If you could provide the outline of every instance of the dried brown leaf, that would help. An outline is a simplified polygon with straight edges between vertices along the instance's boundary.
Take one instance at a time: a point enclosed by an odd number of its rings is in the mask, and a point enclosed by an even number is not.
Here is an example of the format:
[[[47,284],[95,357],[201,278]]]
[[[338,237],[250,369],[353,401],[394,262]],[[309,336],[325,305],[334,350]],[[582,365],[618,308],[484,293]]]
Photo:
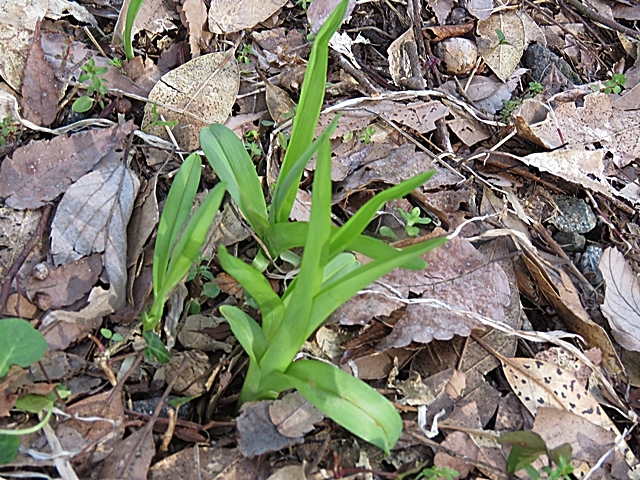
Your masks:
[[[640,351],[640,286],[636,275],[622,253],[615,248],[609,247],[604,251],[599,264],[606,286],[605,299],[601,309],[603,314],[609,321],[614,337],[620,345],[629,350]]]
[[[47,62],[41,42],[40,24],[38,23],[25,66],[23,76],[21,105],[23,118],[42,126],[50,126],[54,121],[58,110],[57,104],[60,93],[60,88],[53,72],[51,65]]]
[[[151,462],[156,452],[151,429],[141,428],[125,439],[116,446],[111,453],[104,461],[103,465],[98,478],[103,479],[114,479],[118,478],[136,480],[146,480]]]
[[[294,438],[303,436],[314,429],[314,424],[324,420],[324,414],[311,404],[298,392],[293,392],[286,395],[281,399],[275,401],[270,405],[269,410],[270,418],[276,426],[279,433],[285,436]]]
[[[66,190],[70,185],[88,172],[100,162],[104,165],[114,164],[121,159],[124,139],[133,131],[134,126],[131,121],[126,124],[99,130],[91,130],[66,136],[62,135],[50,140],[39,140],[16,150],[12,157],[4,160],[0,168],[0,197],[5,197],[5,203],[14,209],[35,209],[54,199]]]
[[[287,2],[287,0],[212,0],[209,12],[209,29],[212,33],[221,34],[233,33],[245,29],[250,29],[259,23],[264,21],[279,11]]]
[[[324,23],[339,4],[341,0],[315,0],[307,7],[307,17],[314,33],[318,33],[318,32]],[[346,12],[344,18],[345,20],[349,18],[354,9],[356,4],[356,0],[349,0]]]
[[[303,437],[292,438],[281,435],[271,420],[269,413],[269,407],[272,402],[266,401],[262,401],[257,403],[247,404],[243,407],[240,415],[236,420],[236,424],[238,435],[238,448],[245,457],[251,457],[278,450],[297,444],[305,442]]]
[[[487,20],[491,15],[493,8],[493,0],[471,0],[467,3],[466,7],[470,14],[477,18],[479,20]]]
[[[487,64],[501,80],[506,81],[507,77],[512,74],[518,65],[524,52],[525,42],[525,28],[520,14],[512,9],[495,13],[485,20],[479,20],[477,25],[478,43],[480,54],[484,57]],[[505,38],[505,42],[500,42],[496,30],[501,31]]]
[[[189,43],[192,55],[192,59],[200,55],[200,43],[203,33],[203,27],[207,19],[207,12],[205,4],[202,0],[185,0],[182,6],[182,12],[184,15],[188,29],[189,35]]]
[[[193,448],[186,448],[157,462],[150,468],[149,475],[149,480],[167,480],[199,478],[208,479],[221,478],[217,475],[220,474],[239,457],[246,463],[250,463],[250,461],[241,457],[237,449],[231,449],[219,447],[211,447],[196,444]]]
[[[418,52],[413,28],[409,28],[406,32],[396,39],[392,43],[387,50],[388,55],[389,71],[393,80],[396,85],[410,89],[417,90],[425,89],[425,81],[422,75],[421,64],[418,58]]]

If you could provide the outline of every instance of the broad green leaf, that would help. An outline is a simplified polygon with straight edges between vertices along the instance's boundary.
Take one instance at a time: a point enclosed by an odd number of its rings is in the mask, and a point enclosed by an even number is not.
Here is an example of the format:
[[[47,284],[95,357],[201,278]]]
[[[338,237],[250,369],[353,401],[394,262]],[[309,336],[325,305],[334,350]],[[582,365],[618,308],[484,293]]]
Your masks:
[[[514,473],[522,469],[527,465],[533,463],[542,454],[547,454],[547,448],[543,439],[536,433],[532,431],[515,431],[504,434],[496,440],[500,443],[510,444],[512,447],[507,460],[507,472]]]
[[[225,182],[223,181],[216,185],[207,196],[203,202],[196,210],[187,225],[175,246],[172,252],[163,289],[162,297],[165,298],[182,279],[188,273],[189,269],[196,259],[205,240],[209,228],[219,208],[225,193]]]
[[[170,358],[169,352],[157,334],[152,331],[144,331],[142,335],[147,344],[144,353],[148,360],[152,362],[156,359],[161,363],[168,363]]]
[[[21,367],[27,367],[33,363],[39,361],[47,350],[47,343],[42,334],[35,329],[30,323],[22,319],[16,318],[9,318],[5,319],[0,319],[0,378],[6,375],[9,369],[13,365],[17,365]]]
[[[231,196],[240,209],[255,232],[261,239],[268,225],[268,218],[266,205],[261,185],[252,160],[238,137],[229,129],[223,125],[213,124],[208,127],[202,129],[200,133],[200,140],[201,146],[210,164],[220,179],[227,182],[227,188]]]
[[[17,456],[19,449],[20,444],[20,440],[18,436],[0,435],[0,465],[2,465],[11,462]]]
[[[93,97],[87,96],[81,96],[76,99],[72,105],[72,111],[79,113],[83,113],[89,111],[93,107],[94,101]]]
[[[134,58],[134,54],[132,44],[132,30],[134,22],[139,11],[142,5],[144,0],[131,0],[128,7],[126,14],[125,21],[125,26],[123,32],[123,39],[126,57],[129,61]]]
[[[292,363],[285,372],[292,385],[310,402],[339,424],[351,432],[378,447],[388,455],[402,433],[402,422],[401,417],[390,402],[367,384],[330,364],[312,360],[303,360]]]
[[[201,165],[200,156],[192,154],[185,159],[173,181],[160,219],[154,252],[153,275],[153,284],[156,295],[163,289],[170,257],[178,236],[189,216],[200,180],[201,172]]]
[[[358,292],[373,282],[411,259],[419,256],[445,243],[447,237],[438,237],[394,252],[388,255],[384,255],[360,267],[354,271],[325,287],[314,299],[306,333],[307,337],[312,334],[332,312]]]
[[[260,363],[261,368],[265,373],[274,370],[283,371],[290,363],[308,336],[306,331],[313,298],[321,288],[324,265],[328,262],[329,242],[331,231],[331,148],[329,139],[325,138],[320,144],[313,184],[312,201],[309,225],[309,231],[314,233],[307,236],[299,274],[295,280],[296,285],[289,288],[295,290],[295,301],[290,301],[286,307],[282,323]]]
[[[273,200],[271,205],[270,220],[271,223],[276,223],[276,212],[280,211],[285,207],[287,199],[292,196],[295,198],[303,171],[309,162],[316,153],[320,145],[326,138],[330,139],[337,126],[341,114],[338,114],[324,130],[299,157],[293,164],[286,175],[280,174],[276,183],[273,196]]]
[[[384,204],[389,201],[404,197],[433,177],[434,171],[430,171],[417,175],[394,186],[380,192],[372,198],[363,206],[340,228],[331,236],[331,245],[332,251],[341,251],[347,249],[360,233],[361,234]]]
[[[286,176],[299,158],[312,142],[324,98],[328,58],[328,43],[330,39],[340,26],[346,11],[348,0],[342,0],[321,28],[313,44],[302,86],[300,99],[293,123],[292,133],[279,175]],[[278,210],[272,214],[271,223],[287,222],[295,199],[296,190],[286,192]],[[294,181],[297,185],[300,181],[300,176]]]
[[[26,411],[32,413],[37,413],[43,410],[48,407],[52,406],[54,402],[51,399],[41,395],[27,394],[23,397],[19,398],[16,402],[15,407],[18,409]]]
[[[268,345],[267,339],[255,320],[238,308],[233,306],[226,305],[220,307],[220,312],[227,320],[235,337],[250,357],[251,362],[258,362],[266,350]]]
[[[566,462],[570,462],[572,458],[572,445],[568,443],[564,443],[549,451],[549,453],[553,462],[557,465],[559,465],[561,461],[560,458],[563,457]]]

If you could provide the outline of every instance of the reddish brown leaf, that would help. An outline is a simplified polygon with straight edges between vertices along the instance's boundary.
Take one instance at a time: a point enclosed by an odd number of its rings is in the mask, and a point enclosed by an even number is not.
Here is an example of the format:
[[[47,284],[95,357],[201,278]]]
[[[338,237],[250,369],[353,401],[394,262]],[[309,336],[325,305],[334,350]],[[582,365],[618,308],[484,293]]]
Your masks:
[[[60,89],[52,68],[45,58],[41,42],[40,23],[36,24],[36,32],[26,62],[23,75],[22,92],[22,100],[21,104],[23,117],[37,125],[48,126],[54,122],[57,112],[57,105]]]
[[[15,209],[35,209],[52,200],[65,191],[70,185],[88,172],[99,162],[106,164],[115,164],[122,156],[123,140],[135,129],[132,121],[125,124],[100,130],[90,130],[66,136],[60,136],[50,140],[37,141],[16,150],[12,158],[5,159],[0,168],[0,197],[5,197],[5,203]]]

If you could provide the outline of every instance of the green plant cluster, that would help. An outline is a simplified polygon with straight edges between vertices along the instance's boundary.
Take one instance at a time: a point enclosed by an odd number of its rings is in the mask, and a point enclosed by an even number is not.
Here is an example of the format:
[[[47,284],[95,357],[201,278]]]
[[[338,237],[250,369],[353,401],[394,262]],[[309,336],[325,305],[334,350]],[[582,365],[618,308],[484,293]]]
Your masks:
[[[507,471],[512,474],[523,469],[534,480],[541,480],[542,474],[531,465],[542,455],[546,455],[550,463],[540,469],[548,480],[571,480],[571,475],[573,471],[573,467],[570,462],[572,458],[572,446],[566,442],[550,450],[543,439],[536,433],[532,431],[517,431],[507,433],[498,438],[498,442],[512,445],[507,461]]]
[[[86,64],[81,67],[83,72],[77,80],[81,83],[91,80],[91,84],[87,88],[88,95],[78,97],[72,105],[72,110],[76,112],[83,113],[89,111],[97,100],[102,109],[105,106],[102,97],[108,92],[104,84],[108,81],[100,76],[108,72],[108,67],[97,67],[95,64],[95,59],[91,57]]]
[[[13,136],[17,130],[17,124],[15,120],[11,114],[2,119],[0,123],[0,146],[6,145],[7,140]]]

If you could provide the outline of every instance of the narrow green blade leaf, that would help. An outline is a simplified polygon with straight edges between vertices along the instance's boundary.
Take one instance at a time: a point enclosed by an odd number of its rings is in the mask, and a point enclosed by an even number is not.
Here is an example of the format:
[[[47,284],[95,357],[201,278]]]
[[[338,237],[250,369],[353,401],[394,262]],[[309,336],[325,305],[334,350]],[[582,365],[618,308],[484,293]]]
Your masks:
[[[358,292],[373,282],[411,259],[419,256],[445,243],[447,237],[438,237],[394,252],[390,255],[382,256],[375,260],[360,267],[356,270],[325,287],[314,299],[311,314],[308,325],[307,336],[312,334],[332,312]]]
[[[329,241],[331,233],[331,147],[329,139],[325,137],[320,144],[313,184],[312,201],[309,226],[309,230],[314,235],[307,235],[300,271],[295,281],[295,287],[290,285],[290,290],[295,289],[295,300],[288,303],[286,307],[283,321],[261,362],[261,369],[267,373],[273,370],[283,371],[290,363],[299,349],[307,338],[306,331],[313,298],[320,289],[322,284],[323,269],[328,261],[329,247]]]
[[[267,348],[268,342],[263,332],[254,319],[238,308],[233,306],[226,305],[220,307],[220,312],[228,321],[234,335],[250,357],[251,362],[257,363],[260,360]]]
[[[173,180],[159,223],[154,253],[153,276],[154,293],[157,295],[162,289],[166,276],[166,272],[172,250],[180,232],[189,216],[200,180],[201,172],[201,165],[200,156],[191,153],[184,161]]]
[[[128,7],[126,14],[125,21],[125,25],[123,33],[123,39],[126,57],[128,61],[134,58],[134,54],[132,44],[132,30],[134,22],[139,11],[142,5],[144,0],[131,0]]]
[[[268,340],[272,340],[282,320],[285,309],[282,302],[265,277],[256,270],[239,259],[229,254],[224,246],[220,246],[218,256],[220,263],[224,270],[237,280],[256,301],[260,308],[262,314],[264,335]]]
[[[168,268],[165,282],[161,295],[166,297],[188,272],[196,258],[206,238],[207,231],[219,208],[225,193],[225,183],[221,182],[214,187],[200,206],[194,213],[177,243],[172,253]]]
[[[342,0],[320,29],[312,47],[301,91],[300,99],[293,125],[291,137],[289,143],[281,169],[280,175],[286,176],[293,167],[298,159],[312,142],[324,98],[328,57],[328,42],[339,27],[346,12],[348,0]],[[290,190],[285,196],[271,223],[287,222],[295,199],[296,190]],[[301,177],[298,176],[295,183],[299,183]]]
[[[331,247],[332,251],[341,251],[347,249],[352,242],[364,231],[378,211],[388,201],[404,197],[423,184],[432,177],[435,172],[431,171],[417,175],[394,186],[380,192],[372,198],[362,207],[340,228],[331,236]]]
[[[375,390],[360,380],[329,364],[312,360],[303,360],[292,363],[285,373],[292,385],[310,402],[343,427],[368,442],[380,448],[388,455],[402,433],[402,419],[391,403]]]
[[[266,206],[261,184],[252,161],[239,138],[229,129],[223,125],[213,124],[208,127],[202,129],[200,133],[200,142],[207,159],[218,176],[227,183],[227,188],[234,201],[238,206],[249,223],[260,238],[264,232],[268,225],[268,218]]]

